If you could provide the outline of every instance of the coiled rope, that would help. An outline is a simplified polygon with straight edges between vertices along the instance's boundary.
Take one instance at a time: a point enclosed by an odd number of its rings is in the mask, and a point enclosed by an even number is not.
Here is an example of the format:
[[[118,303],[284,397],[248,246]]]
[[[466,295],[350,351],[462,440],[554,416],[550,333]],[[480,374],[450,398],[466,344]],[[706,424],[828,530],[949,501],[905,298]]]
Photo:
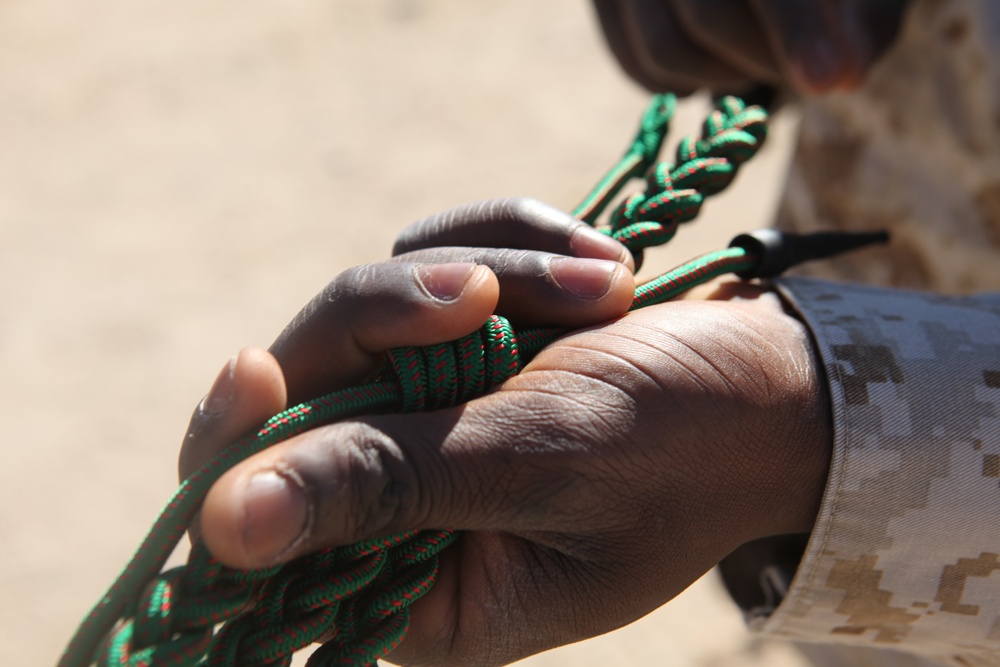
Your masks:
[[[210,487],[227,469],[270,446],[312,428],[364,414],[429,410],[460,404],[482,394],[516,374],[538,351],[566,331],[558,328],[538,328],[515,333],[506,319],[495,314],[476,332],[442,345],[394,349],[377,381],[301,403],[271,418],[255,433],[236,442],[184,481],[166,506],[127,566],[80,626],[60,660],[59,667],[158,667],[162,666],[265,667],[289,666],[294,652],[317,641],[325,642],[306,663],[311,667],[374,665],[397,646],[408,629],[410,605],[430,589],[438,572],[438,554],[457,538],[450,530],[431,530],[399,534],[317,552],[271,568],[243,572],[219,564],[201,544],[195,544],[185,565],[160,573],[167,559],[186,532]],[[591,225],[631,178],[646,176],[646,190],[628,197],[612,212],[606,232],[629,248],[639,265],[644,248],[668,242],[680,224],[696,217],[705,198],[729,185],[739,166],[758,150],[766,134],[766,112],[730,97],[719,100],[703,126],[701,136],[680,141],[675,164],[655,164],[676,105],[674,95],[656,95],[643,116],[639,132],[626,154],[573,213]],[[697,258],[637,288],[632,309],[669,300],[691,287],[729,272],[752,273],[762,258],[752,247],[736,246]]]

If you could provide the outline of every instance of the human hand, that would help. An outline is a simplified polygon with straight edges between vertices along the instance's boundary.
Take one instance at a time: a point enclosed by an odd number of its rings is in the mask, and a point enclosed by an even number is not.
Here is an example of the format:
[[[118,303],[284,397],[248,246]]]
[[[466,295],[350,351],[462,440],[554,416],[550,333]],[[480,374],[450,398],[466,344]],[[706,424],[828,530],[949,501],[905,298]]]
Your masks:
[[[630,76],[650,90],[687,94],[704,87],[729,93],[745,92],[755,84],[790,85],[802,93],[819,93],[834,89],[856,87],[869,68],[896,39],[908,0],[593,0],[611,50]]]
[[[620,244],[562,212],[530,199],[490,200],[455,208],[412,225],[397,241],[392,262],[352,268],[335,278],[285,329],[268,351],[247,348],[231,359],[193,414],[179,457],[179,475],[182,480],[241,435],[291,404],[361,383],[383,364],[385,351],[400,346],[433,344],[458,338],[478,328],[495,311],[524,326],[555,325],[584,327],[623,314],[630,304],[634,288],[632,255]],[[443,244],[468,247],[440,248]]]
[[[224,563],[244,567],[285,560],[314,549],[407,529],[446,527],[468,531],[442,557],[438,584],[411,609],[411,632],[392,659],[414,664],[498,664],[622,626],[669,600],[738,545],[760,536],[810,530],[825,480],[830,437],[826,404],[803,326],[785,312],[775,296],[755,287],[731,287],[726,301],[673,303],[638,311],[609,324],[575,333],[548,347],[523,372],[492,394],[448,411],[358,419],[305,433],[270,449],[225,474],[205,501],[202,526],[207,544]],[[278,347],[288,368],[315,358],[330,369],[344,366],[317,335],[300,333],[330,329],[339,341],[337,319],[309,309]],[[224,418],[233,423],[246,416],[236,404],[255,401],[282,382],[276,363],[268,372],[234,381],[237,397]],[[544,276],[534,284],[537,309],[525,308],[521,319],[547,318],[546,291],[553,284]],[[445,225],[425,237],[451,243],[471,227]],[[493,258],[493,250],[434,250],[442,257],[471,252]],[[320,382],[302,371],[290,373],[289,392],[295,383]],[[189,447],[192,462],[204,455],[209,437]],[[250,479],[270,481],[263,491],[250,487]],[[390,326],[409,322],[394,315],[383,322]],[[359,295],[362,313],[375,305]],[[555,300],[573,301],[557,290]],[[519,271],[513,261],[506,277]]]

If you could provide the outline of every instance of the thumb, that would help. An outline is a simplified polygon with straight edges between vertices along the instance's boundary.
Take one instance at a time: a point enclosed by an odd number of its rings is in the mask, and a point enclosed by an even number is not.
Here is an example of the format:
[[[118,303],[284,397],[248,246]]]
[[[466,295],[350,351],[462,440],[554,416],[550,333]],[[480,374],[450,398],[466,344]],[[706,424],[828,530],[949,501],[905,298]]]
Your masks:
[[[552,432],[568,413],[572,399],[549,392],[506,390],[515,381],[509,381],[504,390],[459,407],[427,413],[382,416],[342,423],[310,431],[275,446],[231,469],[214,485],[203,506],[201,526],[206,545],[219,560],[237,568],[255,568],[283,562],[310,551],[397,532],[433,528],[521,531],[550,529],[554,520],[564,529],[571,516],[558,508],[571,507],[583,477],[579,471],[584,462],[588,429],[583,423],[574,428],[572,445]]]

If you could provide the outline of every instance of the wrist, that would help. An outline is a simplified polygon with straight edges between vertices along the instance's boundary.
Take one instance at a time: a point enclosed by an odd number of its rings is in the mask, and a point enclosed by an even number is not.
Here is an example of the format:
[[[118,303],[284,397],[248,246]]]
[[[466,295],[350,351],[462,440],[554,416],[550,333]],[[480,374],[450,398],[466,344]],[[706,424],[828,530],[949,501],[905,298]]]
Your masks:
[[[780,534],[811,532],[816,521],[828,479],[833,446],[833,428],[831,404],[827,379],[812,335],[802,318],[782,299],[780,303],[786,323],[794,329],[799,343],[794,353],[788,352],[789,364],[795,364],[797,372],[791,374],[795,379],[790,404],[785,412],[788,428],[782,435],[785,446],[779,459],[781,476],[785,480],[774,497],[775,502],[769,520],[764,524],[765,530],[761,537]]]

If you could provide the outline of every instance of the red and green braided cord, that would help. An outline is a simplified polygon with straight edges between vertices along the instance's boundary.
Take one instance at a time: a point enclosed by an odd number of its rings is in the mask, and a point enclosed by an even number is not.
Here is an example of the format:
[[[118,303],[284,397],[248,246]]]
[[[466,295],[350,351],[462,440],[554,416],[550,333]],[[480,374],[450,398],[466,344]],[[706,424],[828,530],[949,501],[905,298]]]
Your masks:
[[[320,640],[324,644],[308,659],[309,666],[372,665],[399,645],[409,626],[409,606],[429,590],[437,576],[438,553],[458,538],[451,530],[430,530],[388,536],[314,553],[272,568],[244,572],[220,565],[199,543],[193,547],[186,565],[161,573],[166,560],[186,532],[212,484],[228,469],[270,446],[312,428],[363,414],[432,410],[467,402],[516,374],[539,351],[566,331],[559,328],[537,328],[514,333],[507,319],[494,315],[478,331],[446,344],[396,349],[377,381],[307,401],[272,417],[255,433],[236,442],[185,480],[160,514],[130,562],[80,626],[58,663],[60,667],[114,666],[145,667],[171,666],[266,667],[290,665],[292,653]],[[655,163],[677,100],[670,94],[654,96],[631,147],[573,213],[592,225],[631,178],[646,176],[646,190],[628,197],[611,213],[606,232],[626,245],[640,262],[643,248],[669,241],[679,224],[696,217],[705,198],[729,184],[741,163],[755,153],[766,133],[766,114],[733,98],[721,99],[705,123],[700,139],[684,139],[677,148],[676,165]],[[759,260],[742,248],[729,248],[694,259],[638,288],[631,309],[661,303],[719,275],[753,269]]]

